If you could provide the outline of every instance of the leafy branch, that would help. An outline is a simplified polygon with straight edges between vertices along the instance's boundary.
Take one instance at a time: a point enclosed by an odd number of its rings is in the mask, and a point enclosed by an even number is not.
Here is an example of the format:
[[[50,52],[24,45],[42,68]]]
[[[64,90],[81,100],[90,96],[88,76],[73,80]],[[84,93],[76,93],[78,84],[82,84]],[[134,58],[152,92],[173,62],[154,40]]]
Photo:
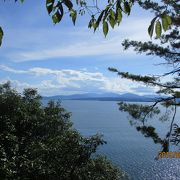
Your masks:
[[[104,8],[100,3],[100,6],[97,0],[91,0],[91,2],[84,0],[76,0],[76,3],[71,0],[46,0],[46,8],[48,13],[51,17],[54,24],[60,23],[64,15],[68,13],[74,25],[75,25],[78,14],[83,15],[87,12],[90,17],[90,22],[89,20],[88,26],[89,28],[93,28],[95,32],[98,27],[102,26],[103,32],[106,37],[109,31],[109,27],[113,28],[117,25],[119,26],[122,20],[124,14],[128,16],[130,15],[132,8],[136,2],[137,3],[141,6],[143,6],[142,5],[141,1],[135,0],[108,0]],[[162,29],[163,29],[165,33],[171,26],[171,24],[177,21],[178,22],[177,18],[175,18],[168,14],[167,7],[169,5],[167,5],[163,7],[165,10],[157,15],[153,19],[148,29],[149,36],[152,37],[154,33],[154,29],[155,29],[155,33],[157,38],[160,38],[162,33]],[[0,45],[1,47],[3,36],[3,31],[1,26],[0,28]],[[15,2],[19,2],[23,3],[25,1],[23,0],[15,0]]]

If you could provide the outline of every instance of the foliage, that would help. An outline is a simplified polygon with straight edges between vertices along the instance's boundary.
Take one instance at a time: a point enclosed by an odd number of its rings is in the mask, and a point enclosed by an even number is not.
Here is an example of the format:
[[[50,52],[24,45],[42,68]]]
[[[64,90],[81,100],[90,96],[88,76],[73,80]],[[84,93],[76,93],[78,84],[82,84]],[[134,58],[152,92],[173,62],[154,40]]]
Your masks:
[[[163,0],[159,1],[151,0],[109,0],[99,4],[97,0],[88,1],[84,0],[76,0],[75,2],[71,0],[46,0],[46,5],[47,11],[55,24],[61,22],[61,21],[65,14],[69,14],[74,25],[79,14],[81,15],[88,14],[90,18],[88,26],[96,31],[98,27],[102,26],[103,33],[106,37],[109,31],[109,27],[114,28],[115,26],[120,24],[124,15],[130,15],[134,4],[138,4],[142,8],[155,14],[148,28],[149,36],[152,38],[155,33],[156,37],[154,38],[160,42],[152,41],[144,42],[125,40],[123,43],[124,49],[133,48],[136,52],[158,57],[164,60],[163,64],[165,64],[172,68],[172,70],[162,75],[145,76],[132,74],[128,72],[122,72],[114,68],[109,68],[109,70],[115,72],[121,77],[153,86],[160,89],[156,93],[167,95],[169,97],[157,99],[155,103],[148,108],[148,107],[143,108],[136,105],[132,106],[126,106],[126,112],[129,108],[130,115],[143,115],[144,119],[149,116],[156,106],[156,105],[161,104],[167,108],[171,108],[171,112],[173,113],[169,131],[166,136],[164,141],[167,147],[169,147],[170,142],[177,144],[180,142],[179,137],[180,132],[179,129],[179,125],[175,121],[176,110],[180,103],[179,99],[180,95],[179,89],[180,87],[180,69],[179,65],[180,61],[180,54],[179,50],[180,46],[179,27],[180,23],[180,18],[179,13],[180,5],[178,0]],[[137,129],[144,134],[146,130],[154,133],[153,128],[143,127]],[[2,28],[0,28],[0,45],[3,37]],[[119,108],[125,111],[122,103]],[[171,80],[164,81],[164,77]],[[138,111],[142,111],[145,113],[138,113]],[[164,117],[168,117],[166,113]],[[22,2],[24,0],[18,0]],[[167,150],[170,148],[164,148]],[[164,31],[162,36],[163,29]],[[153,135],[154,138],[156,135]]]
[[[75,2],[71,0],[46,0],[46,8],[48,13],[51,17],[54,24],[60,23],[65,14],[69,14],[70,17],[74,25],[75,25],[78,14],[82,16],[88,14],[90,18],[88,25],[88,27],[96,31],[98,27],[102,26],[103,32],[106,37],[109,31],[109,27],[113,28],[117,25],[119,26],[121,22],[124,14],[125,15],[129,16],[133,7],[135,3],[144,8],[147,9],[152,6],[156,11],[155,17],[152,20],[148,28],[148,33],[151,38],[155,32],[157,38],[160,38],[163,29],[165,33],[171,26],[174,22],[178,22],[178,19],[174,18],[174,17],[169,15],[169,4],[173,5],[174,9],[176,4],[177,0],[174,0],[170,2],[166,0],[161,1],[164,3],[161,7],[156,3],[152,2],[149,0],[108,0],[103,3],[100,3],[96,0],[86,1],[88,0],[76,0]],[[0,47],[2,40],[3,36],[3,32],[0,26]],[[23,0],[15,0],[16,3],[18,1],[22,3],[25,1]],[[176,11],[179,9],[176,7]]]
[[[0,179],[39,179],[47,179],[82,180],[105,180],[103,179],[111,180],[126,179],[124,174],[108,160],[104,157],[95,155],[97,148],[105,142],[100,135],[96,135],[89,137],[83,137],[78,131],[73,128],[70,119],[69,121],[70,116],[60,104],[52,101],[44,108],[41,104],[40,97],[35,89],[25,89],[23,95],[20,94],[10,87],[9,83],[0,85]]]
[[[128,113],[133,119],[130,120],[130,124],[135,127],[137,131],[141,133],[144,137],[149,138],[151,138],[155,144],[160,144],[162,148],[161,151],[164,152],[168,152],[170,148],[170,143],[174,144],[177,146],[179,143],[179,139],[178,141],[179,136],[178,132],[175,132],[178,128],[178,125],[176,128],[172,122],[170,128],[165,137],[160,137],[156,129],[153,125],[150,125],[151,119],[160,114],[161,111],[160,111],[159,107],[156,106],[157,102],[156,102],[152,105],[133,104],[121,102],[122,103],[118,103],[120,111],[123,111]],[[168,112],[166,108],[166,112],[164,115],[160,116],[159,120],[163,121],[167,121],[168,114],[174,111],[174,109],[170,109],[172,110]],[[173,133],[173,126],[174,128],[174,134]]]
[[[161,28],[159,23],[156,23],[156,33],[158,37],[160,42],[154,41],[143,42],[139,41],[124,40],[122,44],[125,50],[132,48],[138,53],[144,53],[148,56],[153,56],[161,58],[164,62],[159,65],[164,64],[173,69],[168,72],[161,75],[160,74],[149,76],[145,76],[132,74],[128,72],[122,72],[114,68],[109,68],[109,70],[116,73],[123,78],[130,79],[130,80],[143,83],[148,86],[153,86],[159,89],[157,93],[161,95],[166,95],[161,98],[155,99],[154,104],[145,106],[136,104],[119,103],[119,110],[128,112],[130,116],[134,119],[133,123],[138,131],[142,133],[146,137],[151,137],[155,143],[160,143],[162,146],[162,151],[168,152],[171,145],[180,145],[180,136],[179,125],[175,121],[177,109],[180,105],[180,100],[179,102],[180,94],[180,77],[180,65],[179,67],[180,59],[180,54],[179,50],[180,46],[179,25],[179,9],[180,5],[179,5],[177,0],[170,1],[162,0],[160,4],[153,1],[149,1],[139,2],[139,4],[143,9],[150,10],[156,15],[164,13],[164,9],[168,4],[167,17],[165,18],[171,17],[172,21],[171,27],[165,34],[161,36],[158,32]],[[172,117],[170,123],[170,127],[165,137],[161,139],[157,133],[155,128],[146,124],[147,119],[156,115],[160,113],[157,106],[159,104],[163,105],[166,109],[165,114],[159,118],[162,121],[168,120],[172,114]],[[163,29],[167,29],[167,25],[165,21],[171,21],[167,19],[162,20]],[[150,35],[151,37],[151,31],[149,31]],[[141,121],[136,122],[137,119]]]
[[[99,4],[97,0],[95,1],[93,0],[89,2],[90,1],[82,0],[76,0],[76,3],[72,3],[74,2],[70,0],[61,1],[63,0],[46,0],[46,7],[48,12],[51,16],[53,21],[55,24],[60,22],[65,13],[64,14],[64,9],[67,8],[67,11],[72,19],[74,25],[77,17],[77,14],[83,15],[86,13],[90,14],[91,19],[90,19],[88,27],[94,29],[94,32],[102,23],[103,31],[104,35],[106,36],[109,30],[109,25],[112,29],[113,28],[121,23],[124,14],[129,16],[131,12],[131,10],[134,4],[137,3],[141,6],[142,1],[138,0],[109,0],[105,2],[104,6],[103,3]],[[155,18],[152,20],[150,25],[148,29],[149,35],[152,37],[154,29],[155,27],[155,32],[157,37],[159,38],[162,32],[162,28],[165,32],[169,29],[172,22],[171,17],[167,14],[168,10],[168,4],[167,4],[160,13],[156,14]]]

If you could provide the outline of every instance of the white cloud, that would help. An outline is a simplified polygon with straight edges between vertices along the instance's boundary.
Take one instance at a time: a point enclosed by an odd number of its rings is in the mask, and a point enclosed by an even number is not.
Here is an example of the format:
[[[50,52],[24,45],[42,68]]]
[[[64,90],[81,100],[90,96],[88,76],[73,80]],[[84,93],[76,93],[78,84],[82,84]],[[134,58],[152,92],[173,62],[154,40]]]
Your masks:
[[[67,69],[55,70],[46,68],[36,67],[26,70],[19,70],[8,67],[9,66],[0,65],[0,69],[7,72],[15,74],[19,74],[19,73],[28,75],[29,76],[37,79],[37,76],[41,77],[44,76],[43,80],[39,80],[39,82],[35,84],[24,82],[22,78],[21,82],[16,80],[10,79],[18,90],[25,88],[30,87],[38,88],[39,92],[43,95],[69,94],[77,93],[96,92],[108,92],[123,93],[127,92],[143,94],[144,93],[139,93],[137,90],[140,85],[139,83],[136,83],[126,79],[122,79],[117,76],[113,77],[108,77],[103,74],[104,73],[96,72],[90,72],[87,70],[77,70]],[[146,87],[141,84],[142,87],[146,88]]]
[[[15,62],[30,61],[35,60],[44,60],[54,58],[68,57],[72,57],[91,56],[98,56],[115,55],[126,55],[135,54],[134,52],[130,51],[128,53],[124,54],[123,50],[121,46],[121,41],[116,39],[110,40],[112,41],[107,40],[96,42],[88,41],[84,43],[82,42],[76,43],[75,41],[73,45],[68,45],[55,47],[45,48],[40,49],[31,51],[31,50],[26,51],[26,50],[21,51],[13,53],[7,55],[9,59],[14,59]]]
[[[16,70],[7,66],[3,65],[0,65],[0,70],[6,71],[12,73],[21,74],[26,73],[26,71],[20,70]]]
[[[87,28],[74,28],[75,32],[70,31],[70,29],[65,28],[57,31],[57,29],[38,29],[38,31],[24,29],[22,33],[22,38],[17,42],[16,47],[12,47],[17,49],[16,50],[4,55],[7,57],[17,62],[25,61],[40,60],[44,60],[52,58],[70,57],[91,56],[105,56],[109,55],[122,56],[128,56],[136,54],[131,50],[124,52],[121,44],[123,39],[127,38],[135,40],[145,40],[149,39],[147,32],[147,28],[150,22],[150,18],[143,18],[139,19],[135,18],[129,18],[124,20],[120,26],[110,31],[107,38],[104,38],[103,34],[101,29],[94,34]],[[19,50],[17,48],[19,41]]]

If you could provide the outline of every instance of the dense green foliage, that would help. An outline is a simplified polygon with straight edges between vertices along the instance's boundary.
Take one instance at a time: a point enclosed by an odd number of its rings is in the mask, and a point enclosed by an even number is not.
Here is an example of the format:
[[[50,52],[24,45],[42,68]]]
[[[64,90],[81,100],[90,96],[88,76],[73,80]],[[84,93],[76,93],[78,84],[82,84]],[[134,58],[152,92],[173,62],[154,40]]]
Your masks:
[[[95,135],[87,138],[83,137],[77,130],[73,129],[72,124],[69,119],[71,115],[65,111],[59,103],[49,102],[47,106],[43,107],[40,100],[40,97],[35,89],[26,89],[22,95],[12,89],[8,83],[7,83],[0,86],[0,179],[3,180],[13,179],[32,180],[36,179],[59,180],[113,180],[125,179],[125,174],[122,172],[103,156],[96,156],[95,153],[98,146],[105,143],[100,135]]]

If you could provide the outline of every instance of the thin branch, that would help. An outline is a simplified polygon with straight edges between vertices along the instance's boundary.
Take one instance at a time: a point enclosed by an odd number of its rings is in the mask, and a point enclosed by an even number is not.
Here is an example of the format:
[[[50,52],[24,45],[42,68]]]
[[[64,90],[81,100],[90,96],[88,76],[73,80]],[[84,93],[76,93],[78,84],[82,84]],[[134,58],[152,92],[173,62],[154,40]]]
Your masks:
[[[168,135],[168,141],[170,144],[170,139],[172,132],[174,122],[176,114],[177,108],[177,106],[175,105],[173,106],[175,107],[173,117],[171,122],[170,129]],[[175,102],[175,99],[174,100]]]

